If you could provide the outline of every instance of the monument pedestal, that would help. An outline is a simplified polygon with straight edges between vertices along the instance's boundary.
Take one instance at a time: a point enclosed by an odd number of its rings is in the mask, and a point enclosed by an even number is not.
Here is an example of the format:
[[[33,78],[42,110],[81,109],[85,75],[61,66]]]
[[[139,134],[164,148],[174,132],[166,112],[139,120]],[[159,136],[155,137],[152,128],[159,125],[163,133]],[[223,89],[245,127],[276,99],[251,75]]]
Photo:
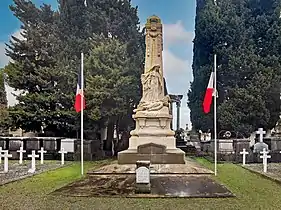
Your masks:
[[[164,107],[158,111],[138,111],[133,117],[136,122],[136,126],[135,130],[131,131],[131,137],[129,140],[129,148],[126,150],[118,153],[118,164],[134,164],[138,161],[143,160],[149,161],[153,164],[185,164],[185,153],[181,150],[176,147],[176,141],[174,136],[175,132],[170,129],[170,125],[172,117],[169,113],[168,107]]]

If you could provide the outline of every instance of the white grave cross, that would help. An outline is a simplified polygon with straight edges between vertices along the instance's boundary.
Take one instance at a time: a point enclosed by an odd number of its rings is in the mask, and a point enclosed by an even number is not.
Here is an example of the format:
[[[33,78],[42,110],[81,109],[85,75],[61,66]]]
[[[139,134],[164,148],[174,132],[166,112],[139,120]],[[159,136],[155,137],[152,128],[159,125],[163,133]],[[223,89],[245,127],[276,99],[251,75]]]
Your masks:
[[[24,148],[22,147],[19,148],[21,149],[16,151],[19,153],[19,164],[22,164],[23,160],[23,153],[24,153],[27,151],[22,149]]]
[[[260,142],[263,142],[263,134],[266,134],[266,131],[263,130],[263,128],[259,128],[257,132],[256,130],[256,134],[260,135],[259,136]]]
[[[64,155],[68,152],[63,149],[65,148],[61,148],[61,151],[58,152],[61,153],[61,165],[64,165]]]
[[[45,163],[44,162],[44,153],[47,153],[47,151],[44,151],[44,148],[42,146],[41,149],[37,152],[40,153],[41,164]]]
[[[7,173],[8,171],[8,158],[12,157],[12,154],[8,154],[8,150],[2,150],[3,153],[4,151],[4,155],[2,155],[4,158],[4,172]]]
[[[247,164],[246,163],[246,155],[250,153],[249,152],[248,153],[244,147],[242,152],[239,153],[243,155],[243,165]]]
[[[35,154],[35,150],[32,150],[32,154],[27,156],[32,158],[31,163],[31,167],[28,171],[28,172],[33,173],[34,173],[36,169],[35,164],[35,158],[38,158],[40,156]]]
[[[262,152],[259,153],[263,154],[263,155],[259,157],[263,159],[263,170],[265,174],[267,171],[267,159],[271,158],[271,156],[266,154],[268,154],[268,153],[265,148],[264,148]]]

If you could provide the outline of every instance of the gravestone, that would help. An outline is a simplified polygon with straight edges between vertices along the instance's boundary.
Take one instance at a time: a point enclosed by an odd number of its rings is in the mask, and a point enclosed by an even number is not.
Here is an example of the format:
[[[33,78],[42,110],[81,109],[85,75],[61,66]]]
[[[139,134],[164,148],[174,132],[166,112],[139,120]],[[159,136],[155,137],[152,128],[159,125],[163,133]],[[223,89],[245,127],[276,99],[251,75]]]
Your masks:
[[[11,158],[12,156],[12,154],[8,154],[9,151],[7,150],[3,150],[5,151],[1,151],[5,153],[2,155],[4,158],[4,173],[7,173],[8,171],[8,158]]]
[[[256,130],[256,134],[260,135],[259,136],[259,142],[254,145],[254,149],[253,152],[255,153],[259,153],[265,149],[267,152],[268,150],[268,145],[263,142],[263,135],[266,134],[266,131],[263,130],[263,128],[259,128],[257,132]]]
[[[35,154],[35,150],[32,150],[32,154],[27,156],[31,158],[31,168],[27,171],[30,173],[34,173],[36,169],[35,158],[38,158],[40,156]]]
[[[22,141],[20,140],[9,140],[9,149],[10,151],[14,151],[19,150],[22,145]]]
[[[43,164],[44,162],[44,153],[47,153],[47,150],[46,152],[42,146],[41,149],[37,152],[40,153],[40,163]]]
[[[49,152],[55,152],[57,150],[57,146],[56,141],[55,139],[47,139],[43,141],[43,147]]]
[[[271,158],[271,156],[266,154],[268,154],[268,151],[266,151],[265,147],[262,152],[259,152],[263,155],[259,157],[263,159],[263,169],[264,173],[267,173],[267,159]]]
[[[40,143],[39,139],[35,138],[28,138],[30,139],[26,139],[26,149],[27,151],[38,150],[40,149]]]
[[[23,160],[23,153],[24,153],[27,151],[22,149],[24,148],[22,147],[19,148],[21,149],[16,151],[19,153],[19,164],[22,164]]]
[[[150,175],[150,161],[137,161],[136,164],[136,187],[135,192],[138,193],[149,193],[151,192]]]
[[[249,152],[248,153],[244,147],[242,152],[239,153],[242,154],[243,158],[243,163],[241,164],[245,165],[246,163],[246,155],[250,153]]]
[[[75,139],[65,138],[67,139],[62,139],[61,142],[61,147],[65,149],[64,150],[68,152],[69,153],[74,153],[74,143]]]
[[[62,148],[61,151],[58,152],[61,154],[61,165],[64,165],[65,154],[68,152],[63,149],[65,148]]]

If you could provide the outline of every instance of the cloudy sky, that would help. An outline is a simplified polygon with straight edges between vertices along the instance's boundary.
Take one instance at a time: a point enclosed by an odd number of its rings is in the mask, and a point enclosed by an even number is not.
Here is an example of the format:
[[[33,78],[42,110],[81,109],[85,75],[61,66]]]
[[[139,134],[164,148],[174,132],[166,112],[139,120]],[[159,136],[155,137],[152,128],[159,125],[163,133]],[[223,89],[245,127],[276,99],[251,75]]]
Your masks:
[[[192,60],[192,51],[193,49],[192,42],[194,35],[195,7],[196,7],[195,0],[132,0],[132,4],[138,7],[139,16],[141,25],[145,24],[147,17],[155,14],[162,19],[164,31],[164,49],[163,53],[164,63],[164,73],[168,88],[169,94],[181,94],[185,96],[182,101],[181,114],[181,127],[185,128],[185,124],[190,124],[190,119],[189,110],[186,104],[187,100],[186,95],[190,85],[190,81],[192,80],[192,72],[191,68]],[[19,36],[20,23],[13,15],[9,9],[8,6],[13,3],[13,0],[0,0],[0,19],[6,21],[1,21],[0,40],[0,68],[5,66],[9,62],[9,58],[5,54],[5,45],[12,35]],[[43,3],[50,4],[55,8],[57,7],[57,0],[31,0],[38,6]],[[13,105],[15,100],[11,93],[13,89],[7,87],[9,105]]]

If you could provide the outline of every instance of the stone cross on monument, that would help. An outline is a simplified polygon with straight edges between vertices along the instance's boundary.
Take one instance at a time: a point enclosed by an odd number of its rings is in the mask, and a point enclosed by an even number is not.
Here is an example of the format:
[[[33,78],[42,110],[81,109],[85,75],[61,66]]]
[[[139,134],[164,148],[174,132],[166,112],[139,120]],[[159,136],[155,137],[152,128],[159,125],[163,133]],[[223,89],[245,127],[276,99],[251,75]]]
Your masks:
[[[22,147],[19,148],[21,149],[16,151],[19,153],[19,164],[22,164],[23,160],[23,153],[24,153],[27,151],[22,149],[24,148]]]
[[[245,151],[247,150],[244,148],[243,147],[243,151],[239,153],[243,155],[243,165],[247,164],[246,163],[246,155],[250,153]]]
[[[38,158],[40,156],[35,154],[35,150],[32,150],[32,154],[27,156],[30,157],[31,157],[31,168],[27,171],[30,173],[34,173],[36,169],[35,160],[35,158]]]
[[[163,60],[162,56],[163,46],[163,33],[161,19],[154,15],[147,19],[147,22],[145,26],[146,30],[145,45],[146,43],[145,63],[144,72],[141,76],[142,90],[142,97],[137,107],[134,111],[133,119],[136,121],[136,128],[130,132],[131,136],[129,140],[129,148],[126,150],[118,153],[118,164],[134,164],[139,160],[146,160],[151,162],[151,164],[185,164],[185,153],[176,147],[175,132],[171,130],[171,126],[172,116],[170,112],[170,104],[171,100],[169,95],[165,95],[165,88],[163,76]]]
[[[260,135],[259,136],[259,142],[263,142],[263,135],[266,134],[266,131],[263,130],[263,128],[259,128],[257,132],[256,130],[256,134]]]
[[[44,151],[44,148],[42,146],[41,149],[37,152],[40,153],[40,163],[43,164],[44,162],[44,153],[47,153],[47,151]]]
[[[263,170],[265,174],[267,171],[267,159],[271,158],[271,156],[266,154],[268,154],[268,151],[266,151],[265,147],[262,152],[259,152],[263,155],[259,157],[263,159]]]
[[[61,165],[64,165],[64,155],[68,152],[63,149],[65,148],[61,148],[61,151],[58,152],[61,153]]]
[[[2,150],[3,153],[4,151],[4,155],[2,155],[4,158],[4,173],[7,173],[8,171],[8,158],[11,158],[12,156],[12,154],[8,154],[9,151],[7,150]]]

